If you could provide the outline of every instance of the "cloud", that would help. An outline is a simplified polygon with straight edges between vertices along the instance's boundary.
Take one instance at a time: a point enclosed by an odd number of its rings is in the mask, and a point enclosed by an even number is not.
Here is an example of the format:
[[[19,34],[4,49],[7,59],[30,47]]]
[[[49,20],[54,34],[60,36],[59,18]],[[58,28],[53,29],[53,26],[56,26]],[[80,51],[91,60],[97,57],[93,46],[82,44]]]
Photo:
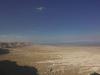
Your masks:
[[[39,36],[33,36],[33,40],[32,38],[33,42],[38,43],[65,43],[74,42],[72,43],[77,42],[100,42],[100,36],[98,35],[55,35],[49,36],[43,35],[45,36],[41,35],[37,35]]]
[[[40,6],[42,7],[37,7],[36,10],[41,11],[42,11],[46,8],[44,7]]]
[[[30,39],[24,36],[16,35],[0,35],[0,42],[30,42]]]
[[[0,42],[10,42],[17,41],[21,42],[22,41],[27,42],[40,43],[63,43],[76,42],[100,42],[100,36],[98,35],[68,35],[64,34],[66,35],[33,35],[29,36],[15,35],[0,35]]]

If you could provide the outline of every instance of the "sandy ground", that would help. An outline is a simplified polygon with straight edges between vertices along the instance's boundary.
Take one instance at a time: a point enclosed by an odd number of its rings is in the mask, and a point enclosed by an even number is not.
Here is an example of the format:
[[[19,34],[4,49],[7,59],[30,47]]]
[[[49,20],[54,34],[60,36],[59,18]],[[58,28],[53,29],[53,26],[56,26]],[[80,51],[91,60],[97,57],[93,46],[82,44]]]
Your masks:
[[[94,72],[94,71],[99,72],[100,72],[100,47],[90,47],[86,46],[88,47],[76,46],[78,47],[74,46],[57,46],[41,45],[33,45],[35,46],[25,47],[23,48],[9,49],[10,51],[10,53],[5,55],[1,55],[0,58],[0,60],[7,60],[16,61],[18,64],[23,65],[35,66],[36,67],[40,70],[38,71],[46,71],[48,67],[49,68],[53,68],[55,70],[53,71],[61,70],[65,70],[65,66],[69,66],[70,65],[75,66],[79,66],[81,68],[82,72],[83,70],[86,71],[86,70]],[[64,75],[63,73],[62,75]]]

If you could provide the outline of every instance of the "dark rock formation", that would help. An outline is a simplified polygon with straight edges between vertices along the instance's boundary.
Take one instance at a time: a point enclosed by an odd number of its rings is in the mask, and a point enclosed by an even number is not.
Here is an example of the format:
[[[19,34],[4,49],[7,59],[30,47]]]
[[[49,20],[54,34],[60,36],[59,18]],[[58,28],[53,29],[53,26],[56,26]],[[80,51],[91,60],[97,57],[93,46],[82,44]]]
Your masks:
[[[20,66],[15,63],[17,62],[14,62],[6,60],[7,61],[0,61],[0,75],[38,75],[38,72],[36,68],[32,67],[24,66]]]

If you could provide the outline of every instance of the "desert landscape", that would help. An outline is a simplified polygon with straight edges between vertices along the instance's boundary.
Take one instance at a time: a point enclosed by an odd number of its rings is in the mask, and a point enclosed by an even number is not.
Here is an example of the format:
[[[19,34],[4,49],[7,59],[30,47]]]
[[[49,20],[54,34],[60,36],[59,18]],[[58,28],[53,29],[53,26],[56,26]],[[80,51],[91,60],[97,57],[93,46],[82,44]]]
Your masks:
[[[0,0],[0,75],[100,75],[100,0]]]
[[[100,47],[98,46],[61,46],[45,45],[29,45],[27,46],[16,47],[10,48],[0,48],[0,61],[12,61],[21,66],[26,66],[35,67],[37,70],[38,74],[39,75],[89,75],[94,72],[100,73],[100,52],[99,54]],[[33,75],[37,75],[37,74],[31,74]],[[25,73],[24,75],[26,75]]]

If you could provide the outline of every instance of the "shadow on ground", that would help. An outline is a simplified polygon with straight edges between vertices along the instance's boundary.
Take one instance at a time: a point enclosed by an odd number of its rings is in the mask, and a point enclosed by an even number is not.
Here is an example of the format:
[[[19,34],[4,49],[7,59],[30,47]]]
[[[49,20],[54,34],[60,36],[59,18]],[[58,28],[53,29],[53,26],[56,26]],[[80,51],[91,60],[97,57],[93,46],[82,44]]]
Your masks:
[[[18,65],[17,63],[12,61],[6,60],[4,61],[0,61],[0,75],[38,75],[38,72],[36,68],[35,67],[23,66]],[[8,54],[9,52],[9,50],[7,49],[0,48],[0,55]]]
[[[7,54],[9,53],[9,50],[7,49],[0,48],[0,55]]]
[[[24,66],[20,66],[15,63],[17,62],[14,62],[6,60],[7,61],[0,61],[0,75],[38,75],[38,72],[36,68],[32,67]]]

